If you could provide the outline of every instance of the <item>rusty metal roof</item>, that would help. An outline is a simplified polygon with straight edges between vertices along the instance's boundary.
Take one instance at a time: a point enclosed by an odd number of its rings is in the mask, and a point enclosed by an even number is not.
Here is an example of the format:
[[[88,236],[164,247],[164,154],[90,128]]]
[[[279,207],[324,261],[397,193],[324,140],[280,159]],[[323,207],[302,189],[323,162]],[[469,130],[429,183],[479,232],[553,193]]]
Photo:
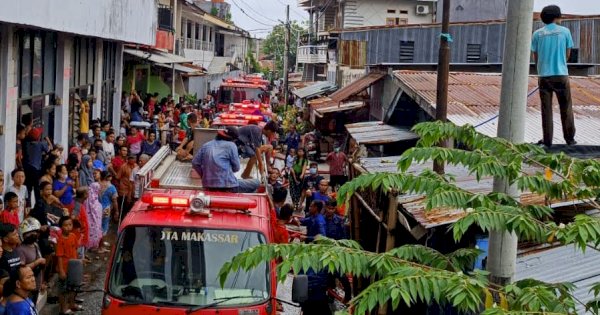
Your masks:
[[[397,199],[401,210],[417,221],[420,225],[426,229],[448,224],[455,222],[464,216],[464,212],[458,209],[444,208],[438,208],[427,211],[425,209],[426,196],[418,194],[404,194],[398,196]],[[469,191],[475,193],[488,193],[492,191],[493,185],[493,177],[482,178],[479,182],[465,167],[461,166],[446,165],[445,173],[455,175],[456,185]],[[383,172],[398,173],[397,163],[401,156],[388,156],[390,157],[361,158],[359,163],[362,170],[370,173]],[[546,203],[545,196],[534,194],[530,192],[523,192],[521,195],[521,202],[526,205],[542,205]],[[432,163],[429,162],[421,164],[412,164],[406,172],[412,174],[419,174],[426,169],[432,169]],[[527,166],[524,166],[524,171],[529,174],[535,174],[543,170]],[[554,200],[550,203],[563,206],[569,205],[568,201],[564,200]],[[571,202],[575,204],[578,202]]]
[[[330,105],[320,107],[315,109],[316,113],[321,116],[324,114],[329,113],[344,111],[357,109],[361,108],[365,106],[365,103],[361,101],[355,101],[351,102],[343,103],[337,105],[333,104],[328,104]]]
[[[348,99],[348,98],[361,92],[366,89],[374,83],[383,78],[387,74],[383,73],[369,73],[360,78],[335,92],[328,97],[334,102],[341,102]]]
[[[374,121],[370,122],[363,122],[350,124],[346,124],[345,126],[349,134],[355,139],[358,144],[367,144],[367,145],[392,143],[407,140],[414,140],[418,138],[418,136],[407,128],[402,128],[394,126],[388,125],[380,121]]]
[[[317,99],[309,101],[310,108],[318,108],[328,106],[332,104],[338,104],[363,91],[376,82],[381,79],[387,74],[381,73],[374,72],[365,75],[333,93],[326,97],[317,98]]]
[[[471,124],[484,134],[495,137],[497,133],[497,117],[499,110],[499,104],[502,78],[500,74],[489,74],[452,72],[449,78],[448,119],[458,125]],[[571,77],[570,81],[574,115],[577,132],[575,138],[580,144],[595,145],[600,145],[600,87],[600,77]],[[437,73],[428,71],[412,71],[402,70],[395,71],[394,75],[403,91],[416,101],[426,112],[435,117]],[[532,143],[542,139],[540,100],[537,90],[537,77],[531,76],[528,82],[530,94],[527,107],[525,141]],[[558,104],[554,97],[554,136],[553,143],[564,144]]]

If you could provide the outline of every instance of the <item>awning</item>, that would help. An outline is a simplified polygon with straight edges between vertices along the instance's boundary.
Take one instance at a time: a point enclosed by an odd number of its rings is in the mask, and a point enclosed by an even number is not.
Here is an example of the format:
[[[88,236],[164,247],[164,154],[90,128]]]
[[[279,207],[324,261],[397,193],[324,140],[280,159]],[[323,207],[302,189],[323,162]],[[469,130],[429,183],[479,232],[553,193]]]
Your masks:
[[[337,89],[336,85],[331,83],[327,81],[320,81],[311,85],[297,90],[291,91],[291,93],[302,99],[315,96],[334,91]]]
[[[310,112],[310,119],[311,123],[315,123],[317,117],[319,118],[323,118],[324,114],[345,111],[353,110],[361,108],[365,106],[365,103],[361,101],[354,101],[356,102],[351,102],[339,104],[339,105],[335,104],[331,104],[327,106],[322,106],[318,108],[313,108]]]
[[[363,122],[344,125],[351,137],[355,139],[358,144],[372,145],[377,144],[385,144],[409,140],[414,140],[418,139],[418,136],[407,128],[402,128],[394,126],[388,125],[380,121],[374,121],[370,122]]]
[[[124,53],[131,55],[135,57],[151,61],[151,62],[159,64],[187,63],[191,63],[192,61],[180,56],[156,50],[144,50],[128,49],[124,49]]]
[[[204,73],[202,70],[193,68],[178,64],[174,64],[174,69],[185,74],[192,75],[203,75]],[[161,64],[159,63],[155,65],[166,68],[171,69],[173,64]]]
[[[312,105],[317,104],[322,106],[326,104],[336,104],[347,100],[351,97],[363,91],[369,87],[376,82],[385,77],[386,73],[369,73],[361,78],[338,90],[327,97],[320,98],[308,103]]]

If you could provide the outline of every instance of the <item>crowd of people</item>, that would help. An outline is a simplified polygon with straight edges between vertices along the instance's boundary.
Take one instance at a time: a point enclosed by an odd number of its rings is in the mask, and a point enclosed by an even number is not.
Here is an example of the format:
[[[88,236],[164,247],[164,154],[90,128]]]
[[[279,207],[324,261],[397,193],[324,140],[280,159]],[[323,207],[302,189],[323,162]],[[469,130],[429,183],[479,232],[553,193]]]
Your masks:
[[[335,192],[345,181],[344,170],[347,159],[338,147],[325,158],[330,166],[331,182],[320,176],[317,162],[307,160],[304,137],[292,126],[284,133],[275,119],[263,126],[253,125],[221,129],[216,139],[193,155],[193,129],[199,126],[209,127],[216,111],[213,96],[209,95],[195,104],[189,104],[182,98],[176,103],[170,95],[159,100],[159,94],[143,95],[133,92],[122,97],[122,120],[119,128],[113,128],[110,122],[90,119],[87,101],[76,98],[80,105],[79,133],[67,150],[47,137],[42,137],[43,129],[33,125],[31,116],[25,115],[17,128],[15,169],[5,175],[11,179],[5,193],[4,188],[5,173],[0,170],[0,200],[3,210],[0,214],[0,236],[2,251],[0,262],[0,288],[6,282],[0,303],[0,314],[31,314],[13,312],[15,302],[23,309],[29,307],[33,315],[40,292],[48,291],[50,297],[58,295],[61,315],[81,310],[73,294],[74,288],[66,285],[70,259],[86,263],[101,258],[99,254],[108,253],[111,245],[107,236],[111,226],[116,226],[132,207],[135,200],[135,175],[163,145],[168,144],[176,153],[179,160],[192,162],[196,171],[201,175],[205,189],[246,192],[255,191],[260,183],[249,174],[254,166],[268,173],[268,180],[277,212],[279,223],[305,225],[308,230],[306,241],[312,241],[317,234],[339,239],[347,236],[343,210],[335,204]],[[229,171],[235,173],[240,169],[239,157],[250,159],[240,179],[218,173],[224,162],[202,158],[202,154],[216,156],[226,151],[239,160],[237,167],[228,165]],[[306,217],[301,220],[291,219],[304,209]],[[289,241],[289,235],[283,230],[280,241]],[[25,284],[33,273],[34,288]],[[269,157],[265,166],[262,157],[264,152]]]

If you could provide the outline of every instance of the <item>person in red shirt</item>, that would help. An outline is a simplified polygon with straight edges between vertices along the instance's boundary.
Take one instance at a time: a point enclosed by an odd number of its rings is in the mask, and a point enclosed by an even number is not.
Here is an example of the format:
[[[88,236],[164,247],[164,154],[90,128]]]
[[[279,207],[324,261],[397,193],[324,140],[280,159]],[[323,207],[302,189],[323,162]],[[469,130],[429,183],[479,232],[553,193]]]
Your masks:
[[[109,164],[108,168],[109,171],[114,178],[118,173],[121,167],[127,162],[127,158],[129,150],[126,146],[121,146],[119,149],[117,156],[112,160],[110,166]]]
[[[4,210],[0,214],[0,222],[13,225],[16,228],[18,228],[20,224],[18,214],[19,208],[19,204],[18,195],[13,192],[7,192],[4,196],[4,200],[5,206]]]
[[[69,260],[77,259],[77,249],[79,242],[76,235],[72,233],[73,225],[73,219],[69,216],[62,216],[59,222],[59,227],[61,228],[62,234],[57,241],[55,255],[57,259],[57,270],[59,277],[57,285],[59,292],[60,314],[67,314],[81,309],[81,307],[75,304],[75,293],[71,291],[67,288],[67,277]]]
[[[135,127],[131,127],[130,130],[130,134],[127,138],[127,145],[130,149],[130,152],[135,155],[141,154],[141,150],[144,139],[145,141],[145,136],[142,130],[139,130]]]
[[[347,182],[348,178],[346,175],[346,168],[348,159],[344,152],[341,152],[339,144],[335,144],[334,151],[328,154],[326,160],[329,165],[330,171],[330,184],[334,191],[338,191],[339,187],[343,185]]]
[[[289,223],[292,217],[294,209],[292,205],[286,204],[281,207],[275,227],[274,236],[274,243],[284,244],[289,243],[290,237],[285,224]]]

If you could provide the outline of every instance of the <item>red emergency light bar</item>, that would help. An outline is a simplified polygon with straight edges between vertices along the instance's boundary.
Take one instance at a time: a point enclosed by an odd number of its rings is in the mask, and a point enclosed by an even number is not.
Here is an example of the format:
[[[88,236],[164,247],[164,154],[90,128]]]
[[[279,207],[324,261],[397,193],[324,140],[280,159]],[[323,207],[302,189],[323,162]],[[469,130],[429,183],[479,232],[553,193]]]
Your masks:
[[[142,196],[142,201],[152,206],[171,207],[189,207],[190,203],[190,199],[189,196],[173,196],[161,194],[151,193],[147,193]]]
[[[250,115],[244,114],[228,113],[219,114],[222,119],[236,119],[254,121],[260,121],[264,120],[264,117],[260,115]]]
[[[245,120],[233,119],[216,119],[213,123],[213,125],[219,126],[243,126],[248,125],[249,121]]]
[[[219,209],[246,210],[257,206],[256,200],[243,197],[221,196],[210,196],[200,193],[200,196],[170,195],[150,192],[143,195],[142,197],[142,201],[152,206],[164,207],[189,208],[192,200],[200,201],[201,207]]]

